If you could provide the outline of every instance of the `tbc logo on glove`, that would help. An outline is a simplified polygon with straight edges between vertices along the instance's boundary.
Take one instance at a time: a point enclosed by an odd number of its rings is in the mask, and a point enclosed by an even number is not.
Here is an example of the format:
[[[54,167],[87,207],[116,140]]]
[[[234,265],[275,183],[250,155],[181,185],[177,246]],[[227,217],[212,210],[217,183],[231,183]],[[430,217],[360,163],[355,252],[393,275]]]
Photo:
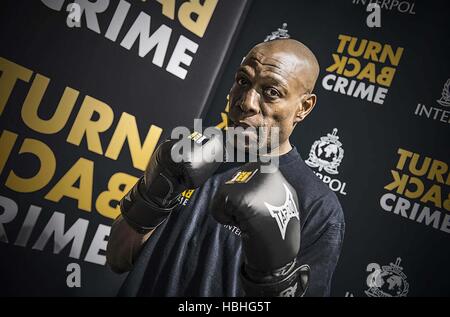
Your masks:
[[[208,141],[207,137],[203,136],[201,133],[194,131],[188,138],[192,140],[198,144],[202,145]]]
[[[258,170],[257,168],[256,170],[250,171],[240,171],[233,176],[232,179],[228,180],[225,184],[245,183],[246,183],[255,175]]]
[[[287,226],[291,218],[297,218],[299,221],[299,214],[291,192],[285,184],[283,184],[286,194],[286,199],[283,205],[278,207],[272,205],[265,202],[264,203],[268,209],[271,215],[277,222],[283,240],[285,239],[285,235]]]

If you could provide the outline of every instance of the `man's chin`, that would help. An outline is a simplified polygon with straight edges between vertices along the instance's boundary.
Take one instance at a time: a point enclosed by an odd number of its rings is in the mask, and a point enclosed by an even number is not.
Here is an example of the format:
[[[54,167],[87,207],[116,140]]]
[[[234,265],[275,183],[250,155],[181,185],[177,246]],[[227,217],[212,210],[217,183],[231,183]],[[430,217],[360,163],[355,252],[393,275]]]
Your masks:
[[[234,145],[234,149],[238,152],[240,152],[252,155],[258,155],[256,156],[267,154],[267,148],[263,145],[259,145],[256,141],[255,143],[251,142],[248,142],[244,143],[235,143]]]

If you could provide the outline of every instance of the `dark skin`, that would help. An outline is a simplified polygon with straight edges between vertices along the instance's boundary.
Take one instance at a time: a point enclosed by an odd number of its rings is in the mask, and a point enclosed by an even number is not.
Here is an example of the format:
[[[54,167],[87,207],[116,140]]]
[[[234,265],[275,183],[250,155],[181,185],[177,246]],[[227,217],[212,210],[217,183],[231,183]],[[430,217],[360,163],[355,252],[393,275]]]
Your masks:
[[[319,65],[313,54],[300,42],[289,39],[262,43],[254,47],[249,53],[237,71],[234,84],[230,92],[229,126],[240,126],[244,128],[251,127],[256,128],[263,127],[270,131],[271,127],[279,127],[279,147],[271,149],[273,155],[281,155],[287,153],[292,148],[289,139],[296,125],[303,120],[313,110],[317,97],[312,93],[319,71]],[[270,132],[262,141],[261,145],[268,144],[270,149]]]
[[[283,155],[292,149],[289,138],[297,124],[302,121],[311,112],[315,105],[317,97],[312,92],[319,73],[319,65],[313,53],[300,42],[289,39],[283,39],[259,44],[251,50],[237,71],[234,84],[230,92],[230,107],[229,116],[230,126],[255,127],[253,128],[263,127],[269,129],[273,127],[279,127],[279,146],[272,149],[269,141],[270,135],[267,135],[263,142],[268,144],[271,150],[270,155]],[[119,216],[113,224],[107,248],[107,262],[113,271],[121,273],[131,270],[137,257],[146,241],[151,237],[152,231],[144,235],[136,232]]]

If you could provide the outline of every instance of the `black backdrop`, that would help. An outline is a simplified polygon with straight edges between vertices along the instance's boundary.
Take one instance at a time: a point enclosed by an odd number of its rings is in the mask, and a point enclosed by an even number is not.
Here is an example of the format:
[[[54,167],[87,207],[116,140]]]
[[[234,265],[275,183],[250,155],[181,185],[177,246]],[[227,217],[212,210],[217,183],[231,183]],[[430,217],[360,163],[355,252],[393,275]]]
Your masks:
[[[347,227],[343,251],[333,281],[332,296],[450,296],[450,275],[447,269],[450,263],[446,245],[449,238],[449,196],[448,167],[450,152],[448,133],[449,115],[445,92],[450,74],[448,55],[450,32],[446,1],[398,1],[387,1],[381,6],[381,28],[369,28],[366,24],[366,1],[347,0],[335,1],[253,1],[245,15],[245,1],[219,1],[204,37],[200,38],[161,14],[161,5],[155,1],[130,1],[132,9],[119,36],[120,41],[141,10],[152,16],[152,26],[165,23],[175,30],[168,52],[172,50],[181,33],[200,44],[184,81],[151,64],[152,52],[145,58],[138,57],[137,47],[127,50],[105,38],[104,34],[116,6],[112,4],[99,21],[102,31],[100,35],[83,27],[74,30],[64,25],[67,13],[53,11],[38,1],[6,1],[2,2],[0,56],[50,78],[49,94],[42,106],[42,115],[54,109],[65,87],[69,86],[81,92],[67,126],[55,135],[43,135],[26,128],[20,116],[20,110],[31,83],[17,83],[0,118],[2,129],[17,133],[19,137],[0,176],[4,185],[12,167],[20,168],[23,177],[32,175],[37,167],[35,159],[17,159],[20,145],[24,138],[35,138],[47,144],[56,153],[57,165],[55,177],[41,190],[31,193],[18,193],[5,186],[0,194],[19,204],[17,216],[7,223],[4,211],[1,220],[9,242],[0,243],[1,261],[0,293],[4,295],[113,295],[123,278],[114,275],[104,266],[83,261],[90,243],[85,243],[80,259],[69,258],[70,245],[54,255],[52,239],[41,252],[32,247],[55,211],[66,214],[66,231],[79,217],[90,221],[85,241],[92,241],[98,224],[110,225],[111,221],[93,210],[89,213],[77,208],[77,201],[66,197],[57,203],[43,198],[80,156],[95,162],[93,194],[94,199],[106,188],[109,177],[118,171],[138,176],[140,171],[133,167],[127,145],[116,161],[89,151],[85,139],[78,147],[65,141],[85,95],[89,95],[106,103],[114,110],[114,124],[102,135],[103,151],[107,147],[121,113],[126,112],[136,116],[141,143],[151,124],[161,127],[164,133],[175,125],[192,125],[192,119],[201,113],[207,124],[220,124],[235,69],[249,49],[286,22],[291,36],[303,42],[316,54],[322,69],[314,92],[318,95],[318,104],[312,113],[295,131],[292,140],[304,158],[317,163],[317,157],[335,164],[337,174],[317,166],[312,169],[336,189],[345,213]],[[333,55],[352,57],[348,51],[338,52],[339,35],[358,38],[357,47],[363,39],[392,47],[393,54],[403,48],[397,66],[388,58],[384,63],[355,56],[363,67],[371,61],[379,72],[384,66],[395,68],[395,74],[389,86],[336,73],[328,67],[334,64]],[[329,90],[322,81],[329,74],[372,86],[374,90],[387,89],[383,104]],[[409,159],[403,168],[397,168],[400,151],[418,154],[418,168],[427,160],[435,166],[426,171],[442,172],[442,179],[415,174],[408,169]],[[43,210],[25,248],[14,244],[31,204],[42,206]],[[426,191],[417,196],[386,186],[394,181],[391,171],[420,181]],[[66,265],[73,262],[82,266],[82,288],[66,287]],[[321,156],[317,149],[335,144],[335,151],[329,159]],[[341,144],[328,137],[321,143],[315,143],[332,132],[335,128]],[[394,205],[399,201],[412,207],[403,211]],[[393,209],[387,212],[380,201],[387,197],[386,203]],[[411,193],[415,185],[406,184]],[[417,106],[426,108],[418,113]]]
[[[389,191],[383,188],[392,182],[391,170],[396,170],[399,148],[420,154],[419,167],[426,156],[449,164],[450,152],[448,107],[442,106],[437,102],[450,75],[449,49],[450,27],[448,16],[448,4],[444,1],[407,1],[414,14],[381,8],[381,28],[369,28],[366,24],[366,6],[356,1],[259,1],[253,2],[214,100],[206,115],[211,124],[219,121],[220,114],[225,108],[224,102],[233,80],[233,73],[248,50],[256,43],[264,39],[270,30],[276,30],[285,22],[292,37],[305,43],[316,55],[322,67],[315,91],[319,99],[315,109],[295,131],[291,141],[296,145],[304,159],[308,159],[310,150],[315,141],[337,129],[344,155],[336,176],[321,170],[320,174],[345,183],[345,195],[337,193],[344,210],[346,221],[346,232],[342,254],[333,281],[332,296],[367,296],[367,279],[375,266],[368,267],[370,263],[379,264],[379,276],[384,282],[390,270],[389,266],[400,258],[405,280],[410,285],[406,296],[450,296],[450,274],[448,270],[450,259],[446,244],[449,240],[449,233],[384,210],[380,205],[380,198]],[[391,85],[382,105],[324,89],[322,79],[329,74],[326,70],[333,62],[332,54],[337,52],[339,34],[389,44],[395,49],[402,46],[404,50]],[[431,119],[414,114],[419,103],[439,109],[438,120],[447,110],[446,122]],[[427,189],[434,184],[440,185],[442,201],[449,199],[449,185],[429,180],[421,175]],[[432,203],[421,203],[418,198],[408,200],[441,212],[441,222],[450,212],[447,201],[447,209],[437,207]],[[385,294],[396,296],[395,290],[389,290],[389,283],[378,282],[375,286]],[[404,173],[412,176],[405,167]],[[336,180],[332,187],[339,187]],[[404,3],[400,9],[407,9]],[[400,286],[401,294],[405,287]]]
[[[26,194],[18,191],[2,185],[2,230],[0,248],[1,258],[0,293],[4,295],[115,295],[124,277],[113,274],[105,265],[105,244],[112,220],[118,213],[117,201],[142,172],[144,164],[136,165],[132,159],[150,158],[153,147],[149,146],[133,155],[130,150],[132,142],[137,149],[147,140],[156,142],[167,137],[174,126],[190,126],[208,102],[239,25],[247,1],[219,1],[203,36],[197,35],[181,23],[179,11],[184,2],[176,2],[174,20],[164,15],[162,5],[156,1],[119,1],[131,5],[116,40],[112,41],[105,36],[118,6],[119,0],[97,2],[110,4],[104,12],[97,15],[100,34],[88,28],[83,15],[80,28],[68,26],[66,7],[73,1],[44,1],[53,4],[64,3],[60,12],[46,6],[43,1],[2,1],[0,27],[0,50],[2,78],[14,68],[12,62],[35,73],[28,82],[17,79],[9,96],[4,82],[1,93],[7,101],[0,118],[1,130],[19,135],[10,152],[2,141],[2,152],[10,154],[1,173],[1,183],[6,185],[12,169],[19,177],[30,178],[40,169],[39,161],[34,154],[18,154],[25,138],[42,141],[53,153],[56,159],[56,172],[43,188]],[[38,133],[25,124],[20,111],[37,73],[51,79],[37,113],[43,120],[51,118],[66,87],[80,91],[66,124],[59,132],[52,134]],[[141,58],[138,50],[145,45],[138,39],[129,50],[120,45],[142,12],[150,16],[150,34],[154,34],[163,25],[172,29],[162,68],[153,63],[154,49]],[[197,53],[187,52],[192,58],[191,66],[180,65],[188,71],[185,80],[165,70],[181,35],[198,44]],[[83,135],[79,145],[67,141],[73,126],[78,128],[90,120],[94,122],[112,120],[110,127],[98,135],[100,145],[95,146],[95,137]],[[66,190],[62,198],[59,190],[55,191],[57,201],[45,198],[81,157],[84,163],[72,174],[80,176],[70,180],[71,186],[82,190]],[[65,270],[70,262],[81,265],[81,288],[69,288],[65,280],[70,274]],[[112,151],[122,143],[112,143],[113,136],[125,130],[136,131],[140,134],[130,134],[116,158],[108,154],[108,147]],[[26,220],[31,204],[42,208],[35,225]],[[109,183],[115,173],[122,173],[114,179],[121,185],[111,185],[117,195],[107,196]],[[92,113],[88,118],[77,120],[83,107],[87,109],[104,109]],[[79,200],[86,201],[88,196],[92,196],[89,207],[80,208]],[[70,227],[76,232],[76,239],[67,242]],[[88,257],[92,244],[96,247],[98,256]],[[105,104],[101,106],[91,100],[85,103],[87,95]],[[23,229],[31,234],[27,239],[19,238]],[[123,113],[128,120],[125,125],[119,126]],[[105,202],[103,207],[96,204],[100,196]],[[87,221],[89,222],[85,237],[81,234]],[[89,168],[93,170],[92,185],[89,185],[90,172]],[[41,166],[50,166],[46,156]],[[81,248],[81,255],[76,255],[75,248]],[[18,205],[18,211],[14,212],[14,203]],[[160,37],[161,42],[168,37]]]

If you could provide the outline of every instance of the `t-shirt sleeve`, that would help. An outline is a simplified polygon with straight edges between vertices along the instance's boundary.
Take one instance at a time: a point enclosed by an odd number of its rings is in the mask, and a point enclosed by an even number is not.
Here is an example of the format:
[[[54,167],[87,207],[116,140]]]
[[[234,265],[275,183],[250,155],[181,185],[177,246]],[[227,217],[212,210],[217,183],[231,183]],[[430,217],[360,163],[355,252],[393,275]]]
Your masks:
[[[300,251],[299,256],[299,260],[301,264],[308,264],[311,269],[308,289],[305,296],[330,296],[330,290],[332,277],[337,264],[342,247],[345,229],[345,224],[343,223],[333,223],[326,226],[325,229],[312,244],[308,245],[305,249]]]

